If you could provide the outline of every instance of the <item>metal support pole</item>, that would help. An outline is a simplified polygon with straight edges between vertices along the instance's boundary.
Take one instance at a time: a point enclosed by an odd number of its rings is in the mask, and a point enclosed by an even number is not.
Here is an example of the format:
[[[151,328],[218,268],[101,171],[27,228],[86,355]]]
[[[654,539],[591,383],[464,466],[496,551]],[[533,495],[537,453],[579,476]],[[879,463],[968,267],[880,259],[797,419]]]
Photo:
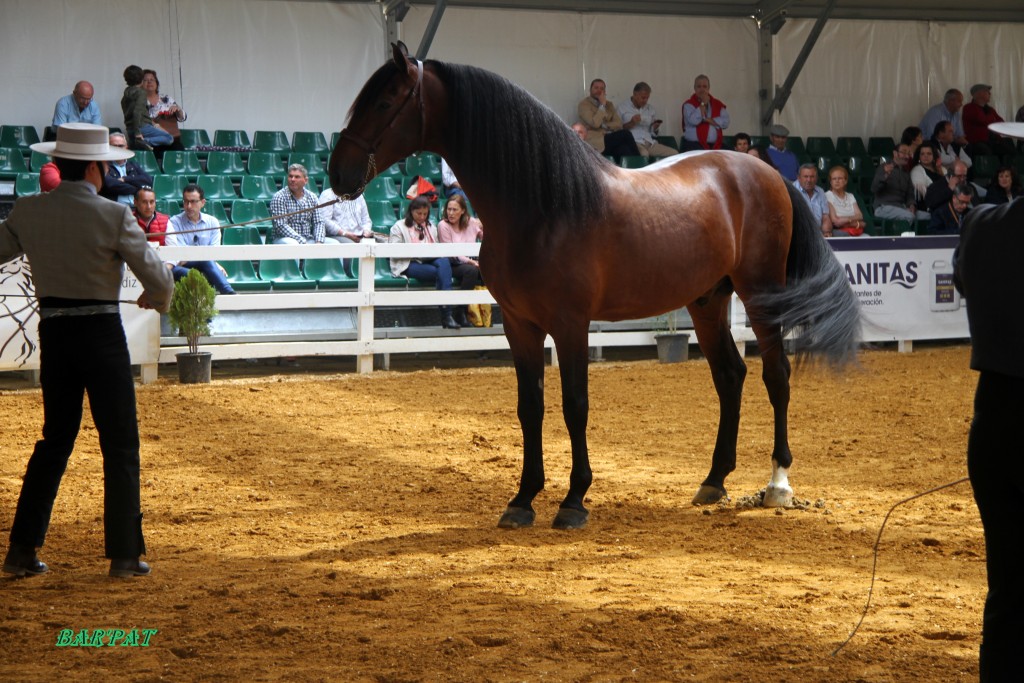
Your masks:
[[[421,60],[425,60],[430,47],[446,8],[446,0],[436,0],[432,14],[425,29],[420,45],[416,53],[416,57]]]

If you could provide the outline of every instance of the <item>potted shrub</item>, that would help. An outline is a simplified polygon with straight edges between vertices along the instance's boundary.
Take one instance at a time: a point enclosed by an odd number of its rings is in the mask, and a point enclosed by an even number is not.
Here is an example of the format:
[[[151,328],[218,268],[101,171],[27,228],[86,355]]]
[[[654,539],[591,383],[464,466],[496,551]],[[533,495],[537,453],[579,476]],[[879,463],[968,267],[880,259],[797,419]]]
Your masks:
[[[654,333],[658,352],[659,363],[676,363],[686,361],[688,357],[689,333],[679,332],[677,328],[677,310],[669,312],[662,317],[665,326],[664,330]]]
[[[209,323],[217,311],[214,304],[216,295],[215,290],[198,270],[192,269],[175,284],[168,316],[171,323],[187,341],[189,351],[176,354],[180,383],[209,383],[211,379],[211,353],[199,351],[199,338],[210,334]]]

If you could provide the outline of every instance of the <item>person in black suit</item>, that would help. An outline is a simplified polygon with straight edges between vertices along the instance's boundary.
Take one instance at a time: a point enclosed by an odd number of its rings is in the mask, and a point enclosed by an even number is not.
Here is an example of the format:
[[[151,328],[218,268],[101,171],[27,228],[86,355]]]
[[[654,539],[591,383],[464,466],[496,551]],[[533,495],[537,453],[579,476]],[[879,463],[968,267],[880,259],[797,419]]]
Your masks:
[[[954,256],[955,285],[967,300],[967,312],[972,343],[971,368],[980,372],[974,403],[974,416],[970,430],[967,453],[968,471],[984,529],[989,592],[985,603],[980,661],[980,680],[984,683],[1020,681],[1021,655],[1024,651],[1024,630],[1019,622],[1024,611],[1024,446],[1020,424],[1024,411],[1024,317],[1007,304],[1021,297],[1020,263],[1024,255],[1024,197],[1005,204],[976,208],[967,214],[961,229],[959,246]],[[1024,138],[1024,123],[992,125],[999,134]]]
[[[131,158],[131,151],[109,147],[107,127],[75,122],[59,126],[55,142],[33,144],[32,149],[54,157],[63,181],[51,192],[19,199],[9,217],[0,226],[0,264],[27,255],[39,308],[40,379],[43,402],[43,429],[28,463],[10,534],[10,545],[1,570],[14,576],[38,575],[49,570],[35,552],[43,545],[59,485],[80,429],[84,396],[87,392],[103,458],[105,556],[111,560],[109,575],[117,577],[145,576],[151,569],[140,558],[145,552],[141,520],[139,439],[133,375],[118,303],[126,263],[144,288],[136,303],[140,308],[168,310],[173,288],[172,274],[149,243],[128,206],[99,197],[108,162]]]
[[[103,186],[100,191],[100,195],[110,200],[134,206],[134,195],[141,187],[153,187],[153,177],[134,161],[128,159],[119,161],[113,161],[107,164],[107,171],[103,179]],[[109,144],[111,148],[127,150],[127,144],[125,136],[120,133],[114,133],[109,136]]]

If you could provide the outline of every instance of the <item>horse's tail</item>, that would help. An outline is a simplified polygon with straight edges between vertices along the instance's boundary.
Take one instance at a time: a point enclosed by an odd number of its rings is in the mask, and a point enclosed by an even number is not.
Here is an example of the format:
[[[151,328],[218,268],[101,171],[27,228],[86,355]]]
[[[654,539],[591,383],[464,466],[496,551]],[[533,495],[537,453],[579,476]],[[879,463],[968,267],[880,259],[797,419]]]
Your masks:
[[[822,357],[834,366],[844,365],[854,361],[860,341],[861,320],[860,305],[849,283],[846,272],[821,234],[820,227],[805,201],[791,183],[785,182],[793,209],[793,228],[787,263],[787,284],[783,289],[755,297],[754,307],[769,313],[776,323],[781,324],[783,333],[793,332],[794,350],[798,360],[813,357]]]

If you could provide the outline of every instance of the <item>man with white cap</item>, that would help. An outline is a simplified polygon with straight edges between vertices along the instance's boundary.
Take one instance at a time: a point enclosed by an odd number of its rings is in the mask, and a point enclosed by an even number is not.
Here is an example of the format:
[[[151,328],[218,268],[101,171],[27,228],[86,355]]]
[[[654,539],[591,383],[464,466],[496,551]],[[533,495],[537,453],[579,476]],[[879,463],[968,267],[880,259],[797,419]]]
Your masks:
[[[967,312],[972,343],[971,368],[980,372],[974,403],[974,414],[967,446],[968,471],[984,530],[989,591],[985,602],[980,660],[981,683],[1021,680],[1020,656],[1024,649],[1024,631],[1019,622],[1024,609],[1024,544],[1020,543],[1024,529],[1024,447],[1021,440],[1020,422],[1024,406],[1024,317],[1007,310],[1006,302],[1020,292],[1020,262],[1024,254],[1024,197],[997,206],[976,208],[967,214],[961,229],[959,246],[954,257],[956,286],[968,301]],[[998,123],[991,126],[992,132],[1024,140],[1024,123]]]
[[[56,141],[34,144],[31,149],[53,157],[63,180],[52,192],[19,199],[8,219],[0,224],[0,264],[23,255],[28,257],[39,308],[40,377],[44,411],[43,433],[28,463],[10,535],[10,547],[3,564],[3,572],[20,576],[46,573],[49,567],[38,559],[35,550],[43,545],[57,491],[80,427],[84,395],[87,391],[103,457],[105,556],[111,560],[110,576],[145,576],[151,569],[138,558],[145,553],[141,522],[139,476],[139,440],[133,377],[118,305],[125,262],[145,288],[136,303],[141,308],[167,311],[173,287],[171,273],[148,243],[129,206],[99,197],[108,161],[130,158],[133,152],[110,147],[107,127],[73,122],[57,128]]]

